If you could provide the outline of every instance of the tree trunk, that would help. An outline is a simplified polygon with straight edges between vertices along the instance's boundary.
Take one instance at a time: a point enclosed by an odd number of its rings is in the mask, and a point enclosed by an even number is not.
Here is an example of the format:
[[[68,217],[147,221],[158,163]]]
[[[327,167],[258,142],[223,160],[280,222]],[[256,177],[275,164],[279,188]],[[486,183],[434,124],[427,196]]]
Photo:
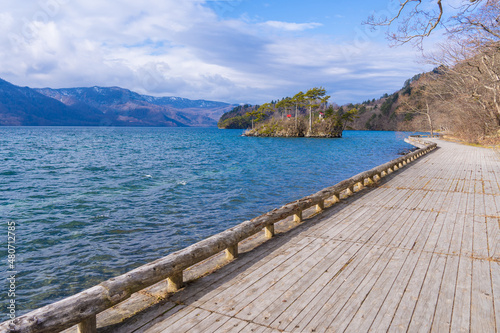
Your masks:
[[[426,100],[426,106],[427,110],[426,114],[427,116],[430,128],[431,136],[432,138],[434,135],[433,124],[432,119],[430,115],[430,110],[428,102]]]
[[[309,110],[309,117],[310,115],[309,124],[309,135],[312,135],[312,108],[310,105]]]
[[[295,128],[297,131],[298,127],[298,106],[296,103],[295,116]]]

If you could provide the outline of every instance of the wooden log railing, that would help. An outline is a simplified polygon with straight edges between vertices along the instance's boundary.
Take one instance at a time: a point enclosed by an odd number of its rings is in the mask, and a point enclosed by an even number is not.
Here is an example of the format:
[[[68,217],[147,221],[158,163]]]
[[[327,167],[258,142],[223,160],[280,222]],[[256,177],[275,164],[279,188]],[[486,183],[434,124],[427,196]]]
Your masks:
[[[303,220],[302,212],[316,205],[316,211],[324,210],[326,200],[340,201],[341,193],[351,194],[357,186],[358,190],[368,183],[372,182],[385,176],[433,150],[437,147],[436,143],[425,142],[425,146],[413,152],[367,171],[361,173],[311,195],[290,203],[253,219],[245,222],[160,259],[139,267],[129,272],[103,282],[98,285],[62,300],[38,309],[12,320],[7,321],[0,324],[0,332],[21,333],[30,333],[59,332],[78,324],[78,332],[93,333],[97,332],[96,315],[101,312],[127,299],[133,294],[163,280],[168,280],[168,292],[174,292],[182,287],[184,270],[223,251],[228,259],[234,259],[238,257],[238,243],[264,229],[267,238],[272,238],[274,234],[274,224],[292,215],[297,223]],[[421,139],[410,137],[410,142],[418,140],[423,143]]]

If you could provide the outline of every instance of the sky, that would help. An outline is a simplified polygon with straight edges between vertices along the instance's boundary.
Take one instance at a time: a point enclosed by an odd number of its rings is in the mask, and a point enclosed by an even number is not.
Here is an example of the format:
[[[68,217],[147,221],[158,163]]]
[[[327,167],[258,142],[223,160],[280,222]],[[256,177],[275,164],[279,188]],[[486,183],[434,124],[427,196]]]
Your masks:
[[[174,96],[192,99],[204,99],[234,103],[261,104],[316,87],[324,87],[331,96],[330,101],[339,104],[362,102],[400,89],[407,79],[418,73],[429,70],[433,67],[422,63],[420,52],[409,45],[390,48],[383,29],[373,31],[362,23],[370,15],[392,15],[399,0],[216,0],[113,0],[3,0],[0,12],[0,78],[20,86],[62,88],[100,86],[117,86],[153,96]]]

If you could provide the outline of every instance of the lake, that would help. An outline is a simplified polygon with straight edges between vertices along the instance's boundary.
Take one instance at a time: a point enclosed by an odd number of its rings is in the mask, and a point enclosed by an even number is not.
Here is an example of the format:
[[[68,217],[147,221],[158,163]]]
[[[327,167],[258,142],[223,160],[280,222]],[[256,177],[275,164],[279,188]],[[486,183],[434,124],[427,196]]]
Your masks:
[[[9,299],[7,277],[7,242],[8,222],[16,225],[16,295],[17,315],[66,297],[194,243],[261,214],[332,185],[342,180],[398,157],[400,152],[413,148],[402,140],[410,133],[395,132],[345,131],[343,139],[275,138],[241,137],[242,130],[222,130],[211,128],[12,127],[0,127],[0,216],[3,228],[1,254],[5,282],[0,285],[0,304],[4,310]],[[8,319],[5,312],[2,321]]]

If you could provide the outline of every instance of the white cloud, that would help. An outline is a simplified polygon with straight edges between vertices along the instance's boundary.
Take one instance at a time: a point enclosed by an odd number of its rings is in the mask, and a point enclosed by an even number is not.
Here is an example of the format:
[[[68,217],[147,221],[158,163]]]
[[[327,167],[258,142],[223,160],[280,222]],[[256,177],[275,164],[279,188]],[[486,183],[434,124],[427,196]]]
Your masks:
[[[35,87],[118,86],[153,95],[169,95],[236,102],[262,103],[268,100],[292,95],[299,91],[315,86],[324,86],[340,102],[357,101],[359,91],[379,93],[381,89],[391,90],[420,70],[412,62],[414,55],[408,48],[391,49],[371,41],[369,36],[339,45],[328,36],[314,36],[310,30],[307,35],[296,36],[297,32],[320,27],[321,23],[295,23],[268,21],[264,23],[222,19],[213,11],[203,5],[204,1],[150,0],[147,6],[137,0],[121,0],[113,2],[97,0],[26,0],[22,2],[15,0],[6,0],[7,4],[0,9],[0,27],[6,32],[0,35],[0,77],[16,84]]]
[[[277,29],[288,31],[301,31],[305,30],[312,29],[322,26],[322,24],[320,23],[293,23],[277,21],[269,21],[262,23],[262,25],[270,27]]]

